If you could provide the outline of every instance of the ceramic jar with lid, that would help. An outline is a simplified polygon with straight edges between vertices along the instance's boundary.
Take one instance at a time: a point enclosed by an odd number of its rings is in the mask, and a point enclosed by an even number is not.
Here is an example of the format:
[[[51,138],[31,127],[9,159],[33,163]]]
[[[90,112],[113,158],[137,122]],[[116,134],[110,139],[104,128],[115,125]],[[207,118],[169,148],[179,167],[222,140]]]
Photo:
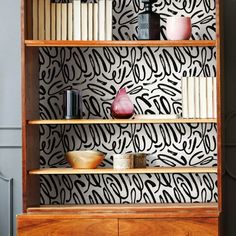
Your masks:
[[[117,170],[128,169],[133,168],[133,155],[129,153],[125,154],[115,154],[113,157],[113,168]]]

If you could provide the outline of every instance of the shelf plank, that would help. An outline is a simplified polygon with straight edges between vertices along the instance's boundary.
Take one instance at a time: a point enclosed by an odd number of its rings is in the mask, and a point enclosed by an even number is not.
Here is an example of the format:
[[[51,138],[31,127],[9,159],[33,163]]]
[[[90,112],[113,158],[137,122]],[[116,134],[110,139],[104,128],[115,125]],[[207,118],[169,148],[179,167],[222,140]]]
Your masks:
[[[216,46],[216,41],[214,40],[178,40],[174,41],[164,40],[134,40],[126,41],[122,40],[102,41],[81,41],[75,40],[71,41],[67,40],[25,40],[25,45],[28,47],[42,47],[46,46],[59,47],[130,47],[139,46],[160,47],[187,47],[191,46],[206,47],[212,46],[212,47]]]
[[[54,211],[67,211],[74,210],[90,212],[93,211],[121,211],[126,210],[138,212],[149,211],[154,211],[158,210],[159,211],[169,209],[173,210],[174,209],[183,209],[190,208],[194,209],[198,208],[217,209],[218,204],[215,202],[211,202],[213,203],[168,203],[146,204],[142,203],[130,204],[83,204],[73,205],[75,204],[67,205],[41,205],[38,207],[31,207],[27,209],[27,212],[33,212]]]
[[[138,174],[144,174],[151,173],[155,174],[155,173],[159,174],[164,173],[217,173],[217,167],[150,167],[148,168],[135,168],[131,169],[117,170],[110,168],[85,169],[62,168],[46,168],[31,170],[30,169],[29,174],[34,175],[50,175],[71,174]]]
[[[123,218],[128,218],[132,216],[132,218],[140,218],[141,215],[143,219],[144,218],[159,218],[166,217],[164,218],[173,217],[219,217],[218,204],[213,202],[211,203],[168,203],[146,204],[142,203],[128,204],[98,204],[58,205],[43,205],[36,207],[31,207],[27,208],[27,213],[34,214],[59,214],[63,213],[63,215],[68,214],[77,214],[80,218],[95,216],[102,219],[106,215],[112,218],[122,217]]]
[[[217,123],[217,119],[185,119],[179,118],[177,119],[75,119],[67,120],[63,119],[49,120],[29,120],[28,123],[30,125],[40,125],[69,124],[159,124],[168,123],[172,124],[177,123]]]
[[[110,210],[123,211],[123,209],[136,211],[137,212],[142,212],[147,210],[148,209],[152,211],[159,210],[171,209],[175,209],[198,208],[207,208],[212,209],[216,208],[216,210],[218,205],[215,201],[210,203],[159,203],[155,204],[153,203],[147,204],[143,203],[127,204],[81,204],[75,205],[77,204],[57,205],[41,205],[38,207],[31,207],[27,209],[27,212],[43,211],[52,210],[56,210],[61,211],[74,209],[87,211],[101,211]]]

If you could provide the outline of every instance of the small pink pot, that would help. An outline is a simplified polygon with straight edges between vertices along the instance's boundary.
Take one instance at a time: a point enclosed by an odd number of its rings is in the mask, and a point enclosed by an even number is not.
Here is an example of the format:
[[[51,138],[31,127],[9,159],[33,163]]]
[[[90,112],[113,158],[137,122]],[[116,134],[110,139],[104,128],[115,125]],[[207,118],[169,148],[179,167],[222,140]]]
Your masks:
[[[189,17],[181,17],[173,16],[175,17],[171,17],[167,18],[166,33],[167,39],[170,40],[187,40],[191,37],[192,31],[191,18]]]

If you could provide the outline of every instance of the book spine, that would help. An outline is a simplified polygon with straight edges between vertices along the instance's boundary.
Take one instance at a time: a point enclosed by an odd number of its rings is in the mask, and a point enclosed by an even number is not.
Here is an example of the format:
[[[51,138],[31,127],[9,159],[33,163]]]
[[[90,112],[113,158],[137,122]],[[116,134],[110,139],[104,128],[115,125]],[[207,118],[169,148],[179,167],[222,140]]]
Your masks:
[[[33,9],[33,40],[38,40],[38,0],[33,0],[32,5],[33,3],[32,9],[33,7],[32,11]]]
[[[68,40],[72,40],[73,38],[73,5],[71,1],[69,4],[68,2],[68,15],[67,13],[68,17]]]
[[[46,40],[50,40],[52,38],[50,37],[51,31],[51,15],[50,17],[51,13],[51,5],[50,0],[45,0],[45,38]]]
[[[98,29],[99,35],[99,40],[105,40],[105,0],[98,0],[98,9],[99,7],[98,11],[99,27],[99,31]]]
[[[105,21],[106,31],[106,40],[112,40],[112,0],[106,0],[106,8],[105,6],[106,12],[106,17]]]
[[[200,95],[200,118],[207,118],[207,90],[206,77],[200,77],[199,79]]]
[[[88,3],[88,40],[93,40],[93,3]]]
[[[213,77],[213,118],[217,118],[217,90],[216,81],[216,77]]]
[[[73,3],[73,39],[76,40],[81,40],[81,1],[79,0],[74,0]]]
[[[188,77],[188,103],[189,115],[188,113],[189,118],[195,118],[195,81],[194,77]]]
[[[88,40],[88,4],[86,3],[81,3],[81,39],[84,40]]]
[[[56,3],[56,38],[57,40],[61,40],[61,3],[57,2],[59,3]]]
[[[207,79],[207,117],[209,118],[213,118],[213,84],[212,77],[207,77],[206,81]]]
[[[55,3],[51,3],[51,40],[56,40],[56,7]]]
[[[181,81],[182,99],[182,117],[184,118],[188,118],[188,84],[187,77],[182,77]]]
[[[94,3],[93,10],[93,38],[94,40],[98,40],[98,3]]]
[[[195,77],[195,95],[194,93],[195,97],[195,118],[200,118],[200,96],[199,92],[200,94],[199,83],[199,77]]]
[[[38,39],[40,40],[44,40],[45,38],[45,23],[44,16],[45,12],[44,9],[45,11],[44,6],[44,0],[39,0],[38,11],[38,16],[39,26]]]
[[[67,3],[61,3],[61,39],[63,40],[67,40]]]

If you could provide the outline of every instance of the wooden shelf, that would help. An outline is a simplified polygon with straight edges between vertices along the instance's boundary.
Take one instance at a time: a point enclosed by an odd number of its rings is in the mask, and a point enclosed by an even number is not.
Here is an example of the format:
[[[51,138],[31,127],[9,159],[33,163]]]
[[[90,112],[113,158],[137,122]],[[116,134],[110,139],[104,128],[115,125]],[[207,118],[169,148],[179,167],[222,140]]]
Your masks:
[[[102,41],[79,41],[75,40],[71,41],[67,40],[25,40],[25,45],[28,47],[42,47],[46,46],[59,47],[132,47],[139,46],[160,47],[187,47],[192,46],[205,47],[212,46],[212,47],[216,46],[216,41],[214,40],[182,40],[178,41],[158,40],[134,40],[126,41],[122,40]]]
[[[52,210],[56,210],[61,211],[74,209],[90,211],[109,210],[123,211],[123,209],[127,209],[132,210],[139,212],[143,211],[143,208],[153,210],[155,210],[179,208],[183,209],[188,208],[217,208],[217,203],[211,202],[213,203],[168,203],[146,204],[140,204],[142,203],[136,204],[83,204],[73,205],[75,204],[69,205],[41,205],[38,207],[31,207],[26,210],[29,212],[43,211]]]
[[[195,217],[217,217],[219,214],[218,207],[218,203],[170,203],[166,204],[162,203],[154,204],[141,204],[135,203],[137,204],[92,204],[70,205],[42,205],[38,207],[31,207],[27,208],[27,213],[34,214],[46,214],[51,213],[58,214],[62,213],[64,214],[79,213],[80,218],[96,215],[96,217],[104,217],[104,214],[108,214],[111,219],[113,214],[115,218],[120,217],[128,218],[132,216],[134,218],[140,218],[140,214],[144,218],[148,218],[153,217],[157,218],[166,217],[172,217],[175,215],[178,217],[188,216]]]
[[[67,120],[63,119],[51,120],[29,120],[28,123],[30,125],[50,125],[59,124],[57,125],[64,124],[149,124],[147,123],[154,124],[159,124],[168,123],[172,124],[177,123],[217,123],[217,119],[184,119],[181,118],[177,119],[79,119]]]
[[[47,168],[31,170],[30,169],[29,174],[34,175],[45,175],[76,174],[137,174],[158,173],[158,174],[165,173],[217,173],[217,167],[152,167],[148,168],[137,168],[121,170],[117,170],[110,168],[85,169],[62,168]]]

